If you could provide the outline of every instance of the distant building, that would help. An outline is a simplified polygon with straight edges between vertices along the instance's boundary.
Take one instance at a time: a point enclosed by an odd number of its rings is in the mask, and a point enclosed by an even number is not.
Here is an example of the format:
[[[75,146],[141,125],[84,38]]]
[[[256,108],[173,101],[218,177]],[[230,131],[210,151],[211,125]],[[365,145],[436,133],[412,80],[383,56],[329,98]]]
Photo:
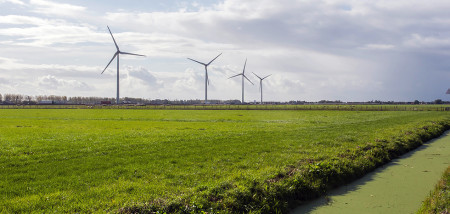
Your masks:
[[[54,104],[54,101],[50,100],[43,100],[38,102],[40,103],[38,104],[49,105]]]
[[[121,103],[126,104],[138,104],[136,102],[127,100],[125,100]]]

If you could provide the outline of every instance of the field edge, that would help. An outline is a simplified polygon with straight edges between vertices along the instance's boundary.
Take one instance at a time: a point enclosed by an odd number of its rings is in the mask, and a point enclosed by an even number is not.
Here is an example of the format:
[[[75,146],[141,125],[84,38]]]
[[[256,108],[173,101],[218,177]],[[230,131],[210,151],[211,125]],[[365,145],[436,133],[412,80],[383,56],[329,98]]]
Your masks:
[[[438,213],[449,213],[450,211],[450,196],[449,192],[450,188],[450,165],[443,174],[441,178],[436,185],[434,191],[430,191],[430,194],[423,202],[421,207],[417,213],[419,214]]]

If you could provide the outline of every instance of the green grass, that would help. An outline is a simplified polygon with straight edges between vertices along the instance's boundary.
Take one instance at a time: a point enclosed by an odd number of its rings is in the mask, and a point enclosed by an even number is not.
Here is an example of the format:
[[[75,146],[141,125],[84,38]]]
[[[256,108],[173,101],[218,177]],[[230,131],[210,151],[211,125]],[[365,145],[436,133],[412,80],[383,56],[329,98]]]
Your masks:
[[[422,206],[418,212],[416,213],[421,214],[438,214],[442,213],[445,214],[450,212],[450,165],[442,175],[442,179],[439,181],[434,190],[426,199],[422,204]]]
[[[37,212],[125,212],[149,210],[157,210],[169,212],[214,212],[220,210],[227,212],[263,212],[286,211],[289,199],[307,199],[323,193],[326,189],[353,179],[394,157],[441,133],[450,126],[449,113],[430,111],[375,112],[339,111],[247,111],[243,110],[221,111],[89,109],[0,109],[0,212]]]

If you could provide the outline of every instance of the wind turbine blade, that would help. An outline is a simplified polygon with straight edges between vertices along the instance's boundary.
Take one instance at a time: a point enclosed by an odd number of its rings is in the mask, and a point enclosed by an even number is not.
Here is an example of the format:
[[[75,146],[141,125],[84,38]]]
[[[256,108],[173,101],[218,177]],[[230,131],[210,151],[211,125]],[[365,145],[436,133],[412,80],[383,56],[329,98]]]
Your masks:
[[[207,64],[207,65],[211,64],[214,60],[218,58],[222,53],[221,53],[217,56]]]
[[[242,75],[243,74],[239,74],[232,76],[228,78],[228,79]]]
[[[206,76],[207,84],[209,85],[210,84],[208,74],[206,70]]]
[[[203,65],[208,66],[206,64],[195,60],[190,58],[186,58],[188,59]]]
[[[137,56],[141,56],[145,57],[145,55],[136,54],[132,53],[124,52],[120,52],[120,54],[133,55]]]
[[[252,82],[243,74],[242,73],[243,77],[244,77],[251,83],[253,84],[251,85],[254,85],[253,82]]]
[[[259,91],[262,92],[262,80],[260,80]]]
[[[116,47],[117,51],[119,51],[119,48],[110,30],[109,26],[107,26],[108,29],[113,40]]]
[[[245,62],[242,74],[244,75],[246,66],[247,59],[246,58]]]
[[[271,74],[267,76],[263,78],[262,79],[262,80],[272,75],[273,74]]]
[[[260,79],[262,79],[262,78],[258,76],[258,75],[253,72],[252,73]]]
[[[115,58],[118,54],[118,52],[116,52],[113,56],[111,60],[109,62],[105,68],[102,72],[101,74],[105,73],[104,72]]]

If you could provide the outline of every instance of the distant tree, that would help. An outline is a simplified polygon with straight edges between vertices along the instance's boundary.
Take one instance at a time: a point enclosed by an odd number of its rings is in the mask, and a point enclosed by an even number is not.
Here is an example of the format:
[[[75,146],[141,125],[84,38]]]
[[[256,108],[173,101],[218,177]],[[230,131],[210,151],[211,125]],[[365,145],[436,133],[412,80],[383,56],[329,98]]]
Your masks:
[[[12,94],[5,94],[4,97],[4,101],[7,102],[11,102],[12,98]]]
[[[416,101],[415,99],[414,104],[420,104],[420,103],[417,99]]]
[[[82,104],[82,98],[80,97],[71,97],[70,99],[71,103],[76,104]]]
[[[442,100],[440,99],[436,99],[434,103],[437,104],[442,104]]]
[[[22,103],[21,102],[23,98],[23,95],[17,94],[6,94],[5,93],[4,98],[6,102],[10,102],[16,104]]]
[[[0,93],[0,102],[2,102],[2,95]]]
[[[15,94],[14,97],[14,103],[17,104],[21,103],[23,99],[23,95],[19,94]]]
[[[42,95],[38,95],[36,96],[35,97],[36,101],[39,103],[43,100],[43,96]]]
[[[58,97],[54,95],[49,95],[48,98],[48,100],[54,101],[58,101]]]

